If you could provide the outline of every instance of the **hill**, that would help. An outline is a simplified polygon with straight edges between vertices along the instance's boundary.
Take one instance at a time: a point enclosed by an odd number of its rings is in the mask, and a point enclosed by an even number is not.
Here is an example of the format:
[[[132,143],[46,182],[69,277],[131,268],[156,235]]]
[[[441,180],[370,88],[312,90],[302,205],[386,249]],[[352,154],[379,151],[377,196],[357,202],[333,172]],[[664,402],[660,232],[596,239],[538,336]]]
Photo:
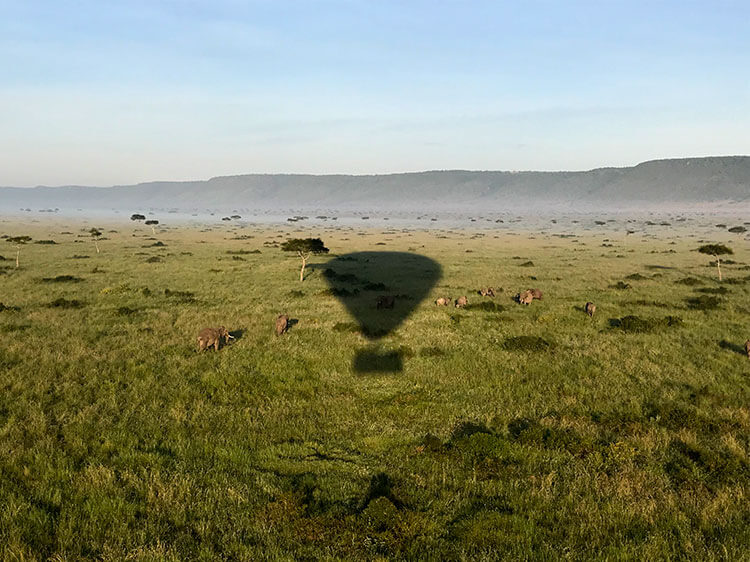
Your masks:
[[[66,186],[60,187],[0,188],[0,208],[15,209],[20,207],[43,208],[125,209],[166,208],[187,211],[214,209],[251,208],[255,209],[314,208],[409,210],[501,210],[509,207],[529,209],[584,208],[594,209],[651,206],[692,206],[705,203],[731,204],[739,202],[750,203],[750,156],[729,156],[657,160],[645,162],[633,167],[597,169],[577,172],[495,171],[433,171],[379,175],[334,175],[256,174],[218,177],[203,181],[151,182],[134,185],[103,187]]]

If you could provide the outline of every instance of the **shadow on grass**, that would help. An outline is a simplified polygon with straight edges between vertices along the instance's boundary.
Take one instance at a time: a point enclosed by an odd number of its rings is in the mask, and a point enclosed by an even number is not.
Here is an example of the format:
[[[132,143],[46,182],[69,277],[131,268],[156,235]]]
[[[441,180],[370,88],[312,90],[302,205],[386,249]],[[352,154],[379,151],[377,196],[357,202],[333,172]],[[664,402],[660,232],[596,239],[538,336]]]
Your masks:
[[[388,373],[393,373],[403,371],[403,353],[398,350],[382,350],[376,347],[370,347],[358,351],[354,357],[353,366],[354,371],[361,374]]]
[[[427,296],[442,275],[442,267],[432,259],[417,254],[402,252],[369,251],[352,253],[334,258],[326,263],[323,276],[329,285],[326,295],[336,296],[355,320],[361,334],[373,344],[395,331]],[[404,354],[400,351],[385,350],[373,346],[357,351],[353,364],[354,371],[367,374],[403,371]],[[336,331],[350,331],[348,323],[342,324]]]
[[[740,354],[744,356],[747,355],[743,346],[730,342],[726,340],[722,340],[717,344],[720,348],[734,352]]]

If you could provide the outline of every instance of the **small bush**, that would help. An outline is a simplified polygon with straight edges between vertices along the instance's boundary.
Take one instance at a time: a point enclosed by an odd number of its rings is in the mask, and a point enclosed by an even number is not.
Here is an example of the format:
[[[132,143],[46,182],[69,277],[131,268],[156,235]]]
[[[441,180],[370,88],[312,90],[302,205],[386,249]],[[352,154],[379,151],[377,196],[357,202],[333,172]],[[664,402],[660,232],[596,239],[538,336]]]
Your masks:
[[[359,289],[350,290],[345,288],[333,287],[322,291],[318,294],[322,296],[347,297],[351,297],[355,296],[359,293]]]
[[[641,280],[645,280],[649,279],[649,278],[639,273],[635,273],[629,275],[625,277],[625,279],[638,281]]]
[[[35,244],[50,245],[54,245],[57,243],[53,240],[38,240],[34,242]]]
[[[698,310],[713,310],[718,308],[722,300],[717,297],[703,294],[698,296],[692,297],[685,299],[689,309]]]
[[[360,282],[357,276],[353,274],[340,274],[330,268],[328,268],[323,271],[323,277],[331,281],[336,281],[346,283],[356,283]]]
[[[50,302],[47,306],[51,308],[76,309],[81,308],[86,305],[81,301],[73,299],[69,300],[61,297]]]
[[[669,327],[679,327],[682,323],[681,317],[667,316],[660,318],[644,318],[634,315],[629,315],[618,319],[610,319],[610,326],[629,333],[646,333],[655,331]]]
[[[609,286],[609,288],[620,290],[624,290],[631,289],[631,285],[622,281],[618,281],[617,283]]]
[[[0,302],[0,312],[16,312],[20,311],[20,307],[5,305],[4,303]]]
[[[743,226],[736,226],[731,228],[730,229],[729,227],[728,232],[733,233],[743,233],[747,231],[747,229]]]
[[[42,278],[42,282],[51,283],[71,282],[76,283],[84,280],[83,279],[72,275],[60,275],[55,277],[49,278]]]
[[[534,262],[532,261],[529,261],[519,264],[519,267],[532,267],[534,266]]]
[[[163,259],[157,256],[152,256],[145,260],[146,263],[158,263],[163,262]]]
[[[700,280],[692,277],[687,277],[675,281],[675,284],[679,284],[689,286],[696,286],[705,284]]]
[[[126,316],[130,316],[139,312],[137,309],[135,309],[125,306],[117,308],[117,314],[119,315]]]
[[[715,288],[700,288],[695,291],[702,293],[709,294],[725,295],[729,293],[729,290],[725,287],[719,287]]]
[[[301,298],[305,296],[304,292],[300,290],[293,290],[289,291],[288,296],[294,298]]]
[[[551,344],[541,337],[533,336],[517,336],[507,338],[502,345],[503,349],[510,351],[517,351],[540,352],[547,351],[551,346]]]

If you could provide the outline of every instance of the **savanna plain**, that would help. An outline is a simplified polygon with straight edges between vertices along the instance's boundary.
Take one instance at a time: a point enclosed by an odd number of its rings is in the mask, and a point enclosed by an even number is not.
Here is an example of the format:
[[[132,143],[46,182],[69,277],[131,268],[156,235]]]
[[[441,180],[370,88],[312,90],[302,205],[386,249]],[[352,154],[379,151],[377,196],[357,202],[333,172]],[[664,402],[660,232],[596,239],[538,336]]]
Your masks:
[[[275,226],[237,222],[149,227],[127,221],[97,224],[60,219],[0,222],[0,235],[32,237],[21,246],[16,269],[16,244],[0,239],[0,556],[4,560],[248,560],[335,559],[491,560],[495,559],[750,560],[750,364],[743,345],[750,336],[750,254],[744,234],[732,234],[705,217],[670,223],[583,223],[524,228],[522,223],[451,230],[295,223]],[[300,260],[278,245],[296,237],[320,237],[331,252],[311,257],[304,282],[299,281]],[[196,337],[202,327],[224,325],[235,339],[218,351],[197,352]],[[721,283],[712,257],[695,251],[706,242],[727,244],[735,254],[723,257]],[[544,297],[524,307],[512,297],[527,288],[541,288]],[[280,312],[294,319],[289,332],[276,337],[273,323]],[[466,308],[435,306],[438,296],[469,298]],[[396,296],[394,309],[375,309],[380,294]],[[487,285],[496,289],[494,298],[476,294]],[[588,300],[598,307],[592,318],[582,308]],[[97,243],[87,232],[95,225],[102,233]],[[425,264],[436,264],[425,281]]]

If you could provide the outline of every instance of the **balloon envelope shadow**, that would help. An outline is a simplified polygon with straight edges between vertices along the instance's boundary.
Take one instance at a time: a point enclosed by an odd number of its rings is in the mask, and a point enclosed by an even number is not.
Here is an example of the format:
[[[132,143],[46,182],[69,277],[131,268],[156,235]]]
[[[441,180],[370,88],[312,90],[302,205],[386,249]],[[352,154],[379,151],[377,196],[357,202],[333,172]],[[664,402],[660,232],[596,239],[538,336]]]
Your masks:
[[[378,342],[400,326],[412,313],[442,276],[442,268],[437,262],[417,253],[373,251],[352,253],[339,256],[327,262],[323,274],[329,285],[332,294],[338,297],[358,323],[360,331],[371,343],[367,348],[357,351],[352,368],[359,373],[397,372],[403,370],[403,357],[401,351],[384,349]]]

